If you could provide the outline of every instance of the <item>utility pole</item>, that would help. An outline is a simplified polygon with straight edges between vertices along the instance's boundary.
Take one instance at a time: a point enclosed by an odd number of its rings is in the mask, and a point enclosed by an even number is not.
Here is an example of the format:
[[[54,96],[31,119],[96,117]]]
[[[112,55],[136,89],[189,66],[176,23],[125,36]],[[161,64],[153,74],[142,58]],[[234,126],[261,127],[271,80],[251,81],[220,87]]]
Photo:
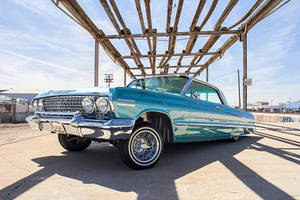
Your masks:
[[[99,71],[99,43],[95,38],[95,53],[94,68],[94,85],[95,87],[100,85],[98,83]]]
[[[126,87],[126,70],[124,68],[124,87]]]
[[[247,78],[247,33],[244,33],[242,37],[243,47],[243,110],[247,111],[247,86],[246,82]]]
[[[114,74],[105,74],[105,76],[104,80],[107,84],[108,87],[110,87],[110,83],[113,82],[113,78],[114,80],[113,75]]]
[[[239,104],[239,108],[241,108],[241,101],[240,88],[240,74],[239,69],[237,70],[238,74],[238,94]]]

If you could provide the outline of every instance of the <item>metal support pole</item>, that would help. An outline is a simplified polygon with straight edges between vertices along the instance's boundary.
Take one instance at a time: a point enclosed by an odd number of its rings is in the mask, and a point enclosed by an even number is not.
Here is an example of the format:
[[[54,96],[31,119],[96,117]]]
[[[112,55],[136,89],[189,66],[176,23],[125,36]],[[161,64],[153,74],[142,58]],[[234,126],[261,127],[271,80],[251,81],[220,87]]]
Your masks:
[[[247,111],[247,84],[246,86],[245,81],[247,78],[247,35],[246,32],[243,36],[243,110]]]
[[[99,43],[96,39],[95,42],[95,53],[94,68],[94,85],[95,87],[100,85],[98,83],[99,73]]]
[[[241,108],[241,102],[240,89],[240,74],[239,69],[237,70],[238,74],[238,96],[239,104],[239,108]]]
[[[206,82],[210,81],[209,80],[209,75],[208,66],[206,69]]]
[[[126,85],[126,70],[124,68],[124,88]]]

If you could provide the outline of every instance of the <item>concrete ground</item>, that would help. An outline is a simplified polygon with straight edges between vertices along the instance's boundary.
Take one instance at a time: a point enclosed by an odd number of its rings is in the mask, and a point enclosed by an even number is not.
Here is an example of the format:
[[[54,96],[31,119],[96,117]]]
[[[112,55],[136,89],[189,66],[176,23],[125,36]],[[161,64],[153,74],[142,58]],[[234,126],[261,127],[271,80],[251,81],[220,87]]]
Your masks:
[[[56,135],[51,134],[43,135],[31,130],[24,124],[13,126],[0,126],[0,199],[61,199],[65,200],[72,199],[103,199],[107,200],[114,199],[143,199],[147,200],[154,199],[186,199],[190,200],[197,199],[220,199],[224,200],[249,199],[300,199],[300,123],[278,123],[273,125],[259,124],[254,135],[245,136],[235,143],[230,143],[226,141],[220,141],[184,144],[177,144],[167,145],[160,161],[153,169],[135,171],[128,168],[120,161],[118,150],[107,143],[98,144],[94,143],[86,151],[70,153],[66,151],[59,145]]]

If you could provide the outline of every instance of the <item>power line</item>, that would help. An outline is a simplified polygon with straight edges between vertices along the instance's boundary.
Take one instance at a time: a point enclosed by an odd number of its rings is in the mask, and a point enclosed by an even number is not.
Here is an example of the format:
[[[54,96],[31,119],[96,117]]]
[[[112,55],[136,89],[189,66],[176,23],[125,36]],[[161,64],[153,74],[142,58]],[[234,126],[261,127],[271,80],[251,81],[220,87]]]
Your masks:
[[[110,83],[112,83],[114,79],[113,76],[113,74],[107,74],[106,72],[104,79],[104,80],[107,84],[108,87],[110,87]]]

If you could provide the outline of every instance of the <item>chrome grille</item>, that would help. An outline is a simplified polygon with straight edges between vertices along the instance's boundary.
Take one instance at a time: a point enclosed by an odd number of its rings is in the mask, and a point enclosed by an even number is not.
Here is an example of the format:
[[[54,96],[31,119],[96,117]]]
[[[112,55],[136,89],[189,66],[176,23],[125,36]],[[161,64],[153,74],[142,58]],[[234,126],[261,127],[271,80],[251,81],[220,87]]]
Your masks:
[[[84,111],[81,103],[83,99],[87,97],[91,97],[96,98],[93,96],[55,96],[53,97],[49,97],[43,98],[44,110],[44,111],[51,112],[74,112],[79,111],[83,113],[85,113]]]

